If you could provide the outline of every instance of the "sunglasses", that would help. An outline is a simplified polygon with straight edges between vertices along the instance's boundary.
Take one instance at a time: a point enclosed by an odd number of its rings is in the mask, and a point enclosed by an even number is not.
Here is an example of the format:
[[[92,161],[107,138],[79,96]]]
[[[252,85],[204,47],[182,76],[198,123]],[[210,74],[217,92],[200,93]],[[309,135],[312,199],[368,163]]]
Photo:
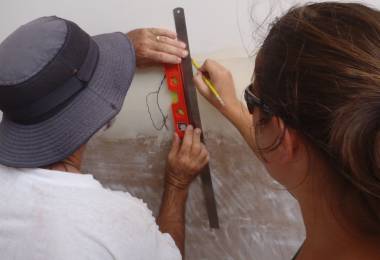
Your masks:
[[[250,91],[251,88],[252,90],[253,84],[252,82],[245,90],[244,97],[247,104],[248,109],[251,115],[252,114],[253,114],[255,107],[258,107],[268,114],[273,115],[273,113],[272,111],[263,101]]]

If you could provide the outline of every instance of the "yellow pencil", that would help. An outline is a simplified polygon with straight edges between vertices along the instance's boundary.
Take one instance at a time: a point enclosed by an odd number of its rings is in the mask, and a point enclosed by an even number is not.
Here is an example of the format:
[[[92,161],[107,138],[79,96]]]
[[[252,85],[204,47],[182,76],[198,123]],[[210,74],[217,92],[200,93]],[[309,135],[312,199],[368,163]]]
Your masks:
[[[209,88],[210,90],[215,96],[221,104],[222,105],[224,106],[224,103],[218,92],[213,84],[209,79],[204,76],[202,76],[203,79],[205,83]],[[200,70],[200,65],[193,59],[192,58],[192,63],[194,67],[198,70]]]

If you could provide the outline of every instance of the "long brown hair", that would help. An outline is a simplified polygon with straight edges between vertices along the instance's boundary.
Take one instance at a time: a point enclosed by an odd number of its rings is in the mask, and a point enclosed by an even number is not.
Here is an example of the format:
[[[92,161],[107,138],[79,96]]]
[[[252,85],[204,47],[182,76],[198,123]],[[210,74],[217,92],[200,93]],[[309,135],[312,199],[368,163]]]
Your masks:
[[[360,197],[361,204],[367,211],[376,230],[380,233],[380,12],[361,4],[328,2],[311,4],[292,8],[282,17],[274,22],[259,52],[260,60],[255,69],[255,85],[260,97],[287,126],[295,129],[308,138],[312,144],[322,152],[336,171]]]

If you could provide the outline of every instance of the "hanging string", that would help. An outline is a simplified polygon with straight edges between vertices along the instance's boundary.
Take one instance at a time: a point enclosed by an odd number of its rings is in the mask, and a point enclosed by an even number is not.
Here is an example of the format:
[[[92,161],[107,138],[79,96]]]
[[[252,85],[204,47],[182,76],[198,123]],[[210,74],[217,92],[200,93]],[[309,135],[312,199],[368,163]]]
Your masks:
[[[146,104],[149,116],[153,126],[157,131],[161,131],[164,127],[167,131],[169,129],[167,125],[168,118],[168,114],[165,115],[160,105],[159,100],[159,95],[161,91],[164,84],[164,82],[166,78],[166,76],[164,75],[157,90],[155,91],[149,92],[146,96]],[[153,118],[149,104],[149,97],[153,95],[155,95],[156,99],[156,104],[162,118],[161,124],[159,125],[157,124]]]

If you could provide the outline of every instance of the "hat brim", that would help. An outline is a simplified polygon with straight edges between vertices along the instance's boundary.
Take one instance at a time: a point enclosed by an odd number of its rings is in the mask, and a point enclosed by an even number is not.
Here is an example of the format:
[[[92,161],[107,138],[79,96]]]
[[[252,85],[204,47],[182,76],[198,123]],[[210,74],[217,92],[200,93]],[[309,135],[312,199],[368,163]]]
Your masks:
[[[131,43],[126,36],[120,33],[112,33],[92,37],[99,46],[99,58],[97,67],[91,80],[85,88],[60,112],[47,120],[33,125],[23,125],[12,122],[4,115],[0,125],[0,164],[12,167],[27,168],[42,167],[62,160],[70,155],[82,145],[87,142],[89,138],[119,113],[134,75],[135,67],[135,54]]]

